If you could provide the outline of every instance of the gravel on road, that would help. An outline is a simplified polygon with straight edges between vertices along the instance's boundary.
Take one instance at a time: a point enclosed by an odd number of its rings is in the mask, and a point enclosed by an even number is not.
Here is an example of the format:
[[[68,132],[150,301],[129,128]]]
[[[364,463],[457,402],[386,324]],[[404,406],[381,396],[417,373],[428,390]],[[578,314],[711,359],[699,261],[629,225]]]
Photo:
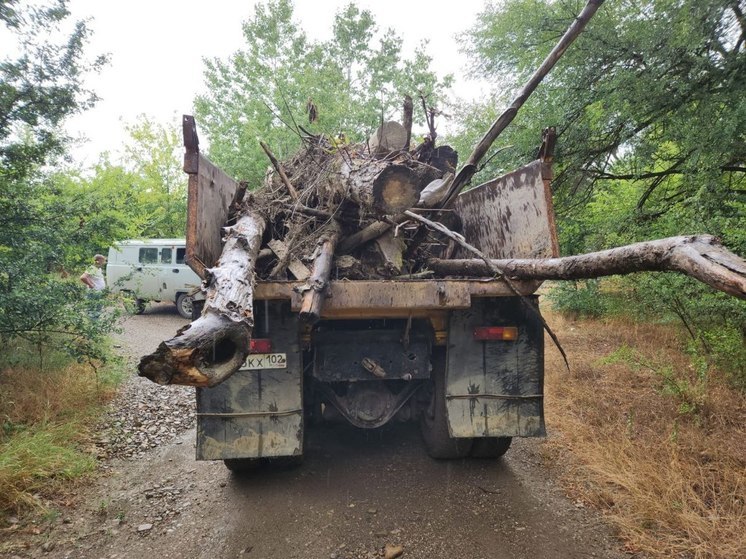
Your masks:
[[[171,337],[188,322],[179,316],[173,304],[167,303],[151,303],[142,315],[128,315],[121,320],[121,332],[115,335],[115,344],[127,362],[127,370],[133,373],[126,379],[102,420],[96,444],[99,458],[124,458],[141,457],[145,452],[170,442],[178,435],[195,426],[195,394],[193,388],[177,386],[162,387],[136,375],[136,367],[141,357],[155,350],[160,342]]]

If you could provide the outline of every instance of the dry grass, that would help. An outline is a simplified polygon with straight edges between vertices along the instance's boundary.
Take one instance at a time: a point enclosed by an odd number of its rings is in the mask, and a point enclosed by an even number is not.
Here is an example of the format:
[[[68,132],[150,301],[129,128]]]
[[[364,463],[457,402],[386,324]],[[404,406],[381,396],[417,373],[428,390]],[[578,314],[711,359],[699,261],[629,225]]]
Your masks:
[[[680,348],[679,333],[668,327],[634,324],[621,321],[567,321],[557,314],[547,313],[548,322],[557,332],[570,359],[572,371],[568,374],[555,348],[547,344],[547,420],[551,436],[547,445],[547,457],[563,468],[563,477],[572,495],[602,510],[616,527],[629,550],[645,552],[654,557],[709,558],[742,558],[746,549],[746,396],[728,386],[716,372],[696,365]]]
[[[7,368],[0,371],[0,519],[7,513],[18,514],[31,509],[43,509],[43,498],[57,491],[64,482],[78,477],[95,467],[95,458],[86,448],[90,426],[100,407],[113,393],[112,384],[102,384],[88,367],[75,364],[57,370],[47,371],[19,368]]]

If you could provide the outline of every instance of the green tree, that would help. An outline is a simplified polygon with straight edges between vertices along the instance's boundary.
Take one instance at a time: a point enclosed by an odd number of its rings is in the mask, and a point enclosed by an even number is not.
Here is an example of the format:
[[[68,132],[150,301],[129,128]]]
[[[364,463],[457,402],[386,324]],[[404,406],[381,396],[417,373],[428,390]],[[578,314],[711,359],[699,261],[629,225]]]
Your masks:
[[[258,185],[268,163],[258,143],[258,138],[266,141],[280,158],[293,154],[300,144],[298,124],[315,133],[334,135],[342,132],[351,140],[361,140],[378,126],[381,120],[399,117],[404,95],[426,95],[432,104],[450,85],[450,77],[439,79],[431,69],[431,61],[423,44],[410,60],[402,56],[402,40],[390,29],[380,33],[370,12],[349,4],[335,16],[331,39],[320,42],[309,40],[293,19],[293,3],[289,0],[271,0],[264,4],[257,4],[253,17],[244,24],[245,47],[226,60],[207,60],[205,73],[208,93],[198,97],[195,104],[198,124],[209,136],[211,159],[237,178]],[[310,123],[304,113],[310,100],[317,109],[317,120]]]
[[[70,241],[59,226],[67,218],[69,207],[57,197],[59,189],[48,170],[64,153],[67,139],[59,128],[66,118],[89,107],[96,97],[81,86],[83,75],[96,70],[106,61],[101,58],[91,61],[87,60],[83,51],[89,32],[84,22],[75,23],[69,35],[64,35],[69,16],[65,1],[59,0],[45,6],[9,1],[0,4],[0,20],[10,35],[16,38],[15,54],[5,55],[0,62],[0,338],[23,337],[39,344],[49,343],[53,337],[68,349],[92,356],[95,352],[91,341],[100,340],[108,325],[103,321],[94,324],[86,319],[85,304],[77,286],[59,278]],[[48,37],[64,37],[58,44]]]
[[[79,262],[81,255],[89,255],[102,250],[118,240],[133,238],[180,238],[185,236],[187,177],[181,168],[180,153],[180,139],[175,126],[164,126],[142,115],[137,121],[126,126],[130,136],[120,157],[113,160],[111,155],[104,153],[90,174],[67,172],[56,175],[54,181],[57,186],[54,197],[64,217],[57,225],[68,241],[65,262]]]
[[[506,135],[504,141],[516,145],[522,157],[530,153],[541,125],[557,124],[560,171],[555,182],[562,209],[587,200],[594,190],[619,180],[629,180],[643,185],[633,210],[635,220],[653,221],[678,207],[694,203],[713,219],[707,228],[725,236],[719,217],[743,217],[743,205],[730,203],[744,194],[746,175],[746,105],[742,93],[746,86],[745,21],[740,3],[730,0],[650,0],[642,2],[622,1],[605,3],[584,33],[569,50]],[[499,80],[508,89],[522,82],[540,62],[585,2],[546,2],[538,0],[513,0],[489,5],[471,30],[466,46],[479,73]]]
[[[742,0],[624,0],[605,3],[500,140],[515,147],[496,158],[485,173],[494,174],[532,158],[542,126],[554,125],[558,128],[557,167],[554,190],[563,253],[573,254],[656,237],[701,232],[716,234],[736,253],[746,254],[746,66],[746,22]],[[500,84],[503,101],[538,65],[583,6],[583,1],[508,0],[488,4],[463,44],[474,62],[474,71]],[[717,295],[687,280],[667,275],[630,277],[620,282],[632,307],[682,320],[700,348],[710,351],[727,346],[741,376],[746,377],[744,353],[746,313],[743,303]],[[467,146],[494,116],[495,108],[464,107],[467,116],[460,141]]]

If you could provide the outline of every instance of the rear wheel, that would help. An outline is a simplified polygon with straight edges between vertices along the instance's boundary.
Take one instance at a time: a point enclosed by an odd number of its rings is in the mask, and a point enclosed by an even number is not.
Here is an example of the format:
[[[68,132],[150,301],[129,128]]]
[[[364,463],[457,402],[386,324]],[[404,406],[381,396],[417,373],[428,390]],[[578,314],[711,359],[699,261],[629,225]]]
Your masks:
[[[261,459],[257,458],[239,458],[237,459],[224,459],[223,461],[225,466],[233,473],[237,475],[247,474],[258,469],[261,464]]]
[[[450,436],[447,418],[446,405],[446,396],[445,376],[446,362],[444,352],[433,353],[432,390],[431,401],[421,417],[420,424],[422,436],[428,453],[432,458],[441,459],[456,459],[468,456],[472,446],[472,439],[466,438],[455,438]]]
[[[474,438],[470,455],[475,458],[481,458],[496,459],[502,457],[511,446],[512,437],[485,437],[483,438]]]
[[[177,310],[180,316],[187,319],[192,319],[192,298],[188,295],[184,293],[180,293],[177,297],[175,302]]]
[[[259,469],[284,470],[292,469],[300,466],[303,462],[303,455],[298,455],[294,456],[288,456],[261,458],[244,458],[224,459],[223,461],[226,467],[235,475],[245,475],[253,472]]]

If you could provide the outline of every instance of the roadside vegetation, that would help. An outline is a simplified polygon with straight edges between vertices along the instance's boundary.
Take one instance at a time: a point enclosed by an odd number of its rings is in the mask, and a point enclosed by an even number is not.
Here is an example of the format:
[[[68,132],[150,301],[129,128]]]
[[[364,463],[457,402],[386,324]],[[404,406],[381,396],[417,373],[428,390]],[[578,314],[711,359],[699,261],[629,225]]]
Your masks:
[[[42,513],[47,510],[48,499],[64,492],[70,482],[77,480],[94,470],[96,466],[96,453],[92,441],[96,419],[102,407],[111,397],[121,376],[121,368],[115,360],[94,368],[88,363],[81,363],[67,355],[42,347],[46,364],[40,367],[38,347],[16,340],[10,353],[5,351],[0,366],[0,417],[2,421],[0,433],[0,516],[6,520],[8,516],[22,517],[26,513]]]
[[[0,24],[16,41],[17,49],[3,54],[0,60],[0,529],[10,517],[43,512],[46,500],[70,480],[77,480],[95,467],[95,455],[88,441],[101,406],[111,395],[119,377],[119,365],[110,348],[109,335],[115,326],[121,304],[113,299],[98,300],[89,296],[78,278],[98,252],[104,254],[113,241],[131,236],[182,236],[185,217],[185,189],[174,153],[177,133],[143,119],[130,127],[132,140],[125,150],[127,163],[113,163],[105,153],[91,174],[70,168],[65,158],[70,142],[60,127],[69,116],[88,109],[97,97],[81,85],[85,76],[106,64],[105,57],[89,58],[84,51],[90,32],[85,23],[71,21],[64,1],[34,4],[12,1],[0,3]]]
[[[546,317],[570,354],[570,372],[566,369],[558,352],[547,343],[546,409],[549,437],[544,448],[547,464],[561,472],[561,479],[572,499],[599,510],[613,525],[628,551],[663,557],[737,559],[746,547],[746,499],[746,457],[743,452],[746,435],[746,393],[735,388],[727,376],[687,349],[686,335],[681,326],[645,323],[622,317],[577,319],[551,311]]]

